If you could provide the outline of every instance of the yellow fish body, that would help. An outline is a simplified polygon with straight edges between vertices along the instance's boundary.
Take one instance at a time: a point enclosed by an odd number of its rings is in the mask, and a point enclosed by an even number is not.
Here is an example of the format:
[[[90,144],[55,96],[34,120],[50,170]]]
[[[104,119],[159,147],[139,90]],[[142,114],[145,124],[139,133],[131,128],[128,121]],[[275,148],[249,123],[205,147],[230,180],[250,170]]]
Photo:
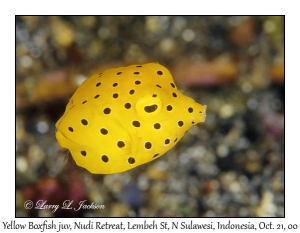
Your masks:
[[[85,168],[92,173],[101,174],[111,174],[125,171],[158,158],[173,147],[190,127],[197,123],[205,121],[207,107],[197,103],[192,99],[182,94],[175,85],[171,74],[166,68],[156,62],[147,64],[113,68],[92,76],[83,82],[75,92],[67,106],[64,114],[56,124],[56,137],[61,147],[66,148],[70,151],[77,165]]]

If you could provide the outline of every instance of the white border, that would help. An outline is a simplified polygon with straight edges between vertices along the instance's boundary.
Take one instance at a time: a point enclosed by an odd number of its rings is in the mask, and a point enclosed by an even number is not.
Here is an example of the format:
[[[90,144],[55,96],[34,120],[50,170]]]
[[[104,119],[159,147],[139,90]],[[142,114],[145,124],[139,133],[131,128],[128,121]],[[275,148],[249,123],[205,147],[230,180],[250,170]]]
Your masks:
[[[69,1],[54,0],[48,1],[1,1],[1,16],[0,25],[1,35],[0,39],[1,53],[0,61],[2,90],[0,94],[1,106],[1,148],[2,160],[0,164],[1,179],[0,204],[1,218],[0,229],[3,229],[3,222],[14,220],[15,212],[14,204],[15,200],[15,173],[14,169],[15,163],[15,134],[14,130],[15,120],[15,96],[14,67],[15,55],[15,14],[98,14],[116,14],[149,14],[154,15],[159,14],[168,15],[187,14],[240,15],[255,14],[286,15],[286,38],[285,42],[286,48],[286,97],[285,104],[286,110],[285,119],[286,135],[285,139],[286,147],[286,172],[285,176],[286,200],[286,218],[278,219],[230,219],[235,223],[245,223],[249,222],[257,224],[263,221],[277,223],[298,223],[298,230],[292,232],[299,232],[300,225],[299,216],[300,203],[299,198],[300,194],[299,189],[299,121],[299,100],[300,74],[299,65],[300,61],[299,38],[299,5],[297,0],[282,1],[274,0],[231,1],[218,1],[214,0],[208,1],[169,1],[158,0],[144,1],[117,1],[113,0],[107,1],[81,1],[77,0]],[[199,223],[207,223],[219,221],[227,223],[228,219],[193,219]],[[31,221],[43,223],[44,219],[26,219],[16,219],[17,223],[27,223]],[[93,221],[126,222],[130,219],[92,219]],[[77,219],[52,219],[56,222],[72,223]],[[158,223],[164,221],[180,221],[184,219],[155,219]],[[144,219],[134,219],[135,223],[142,223]],[[88,222],[88,219],[79,219],[83,222]],[[261,230],[260,232],[271,232],[268,230]],[[188,218],[183,220],[188,222]]]

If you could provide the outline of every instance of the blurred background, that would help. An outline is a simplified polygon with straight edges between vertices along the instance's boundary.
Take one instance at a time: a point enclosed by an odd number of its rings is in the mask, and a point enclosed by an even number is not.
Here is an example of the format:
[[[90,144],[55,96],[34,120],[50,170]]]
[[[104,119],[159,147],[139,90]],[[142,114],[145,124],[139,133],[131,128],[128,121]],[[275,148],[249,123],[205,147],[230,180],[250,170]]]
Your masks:
[[[17,16],[16,21],[16,217],[23,217],[157,217],[284,217],[284,30],[284,17],[279,16],[105,16]],[[55,138],[55,122],[62,116],[69,99],[81,82],[94,73],[113,67],[147,63],[158,62],[170,70],[180,90],[200,103],[208,106],[206,121],[190,129],[179,143],[161,158],[132,170],[122,173],[110,175],[94,175],[77,166],[68,152],[60,148]],[[47,205],[62,204],[64,200],[74,200],[73,206],[78,206],[78,201],[87,200],[86,204],[104,205],[105,209],[67,210],[26,210],[23,203],[27,200],[47,200]]]

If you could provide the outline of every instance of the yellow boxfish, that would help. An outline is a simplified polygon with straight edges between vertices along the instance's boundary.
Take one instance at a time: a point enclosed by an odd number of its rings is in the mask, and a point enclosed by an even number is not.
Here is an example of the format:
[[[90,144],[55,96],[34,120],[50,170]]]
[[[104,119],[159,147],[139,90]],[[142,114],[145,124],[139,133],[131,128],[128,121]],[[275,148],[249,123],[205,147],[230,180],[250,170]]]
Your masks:
[[[178,90],[170,73],[165,67],[157,63],[149,63],[147,64],[113,68],[92,76],[83,82],[75,92],[66,107],[65,113],[56,124],[56,137],[61,147],[66,148],[70,151],[77,165],[82,167],[95,174],[111,174],[125,171],[159,158],[174,146],[183,136],[190,127],[200,122],[204,122],[206,115],[206,106],[197,103],[191,98],[184,95]]]

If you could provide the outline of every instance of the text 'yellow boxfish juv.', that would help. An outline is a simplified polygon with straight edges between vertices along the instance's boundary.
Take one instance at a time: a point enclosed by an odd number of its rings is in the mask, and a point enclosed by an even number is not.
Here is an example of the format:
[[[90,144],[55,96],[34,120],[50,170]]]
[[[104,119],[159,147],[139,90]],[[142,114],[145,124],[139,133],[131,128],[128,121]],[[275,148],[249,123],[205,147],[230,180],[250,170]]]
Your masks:
[[[147,64],[113,68],[92,76],[83,82],[75,92],[67,106],[64,114],[56,124],[56,137],[61,147],[66,148],[70,151],[77,165],[83,167],[92,173],[99,174],[111,174],[125,171],[159,158],[174,146],[191,126],[205,121],[206,113],[206,106],[197,103],[191,98],[184,95],[178,90],[170,73],[165,67],[157,63],[149,63]]]

